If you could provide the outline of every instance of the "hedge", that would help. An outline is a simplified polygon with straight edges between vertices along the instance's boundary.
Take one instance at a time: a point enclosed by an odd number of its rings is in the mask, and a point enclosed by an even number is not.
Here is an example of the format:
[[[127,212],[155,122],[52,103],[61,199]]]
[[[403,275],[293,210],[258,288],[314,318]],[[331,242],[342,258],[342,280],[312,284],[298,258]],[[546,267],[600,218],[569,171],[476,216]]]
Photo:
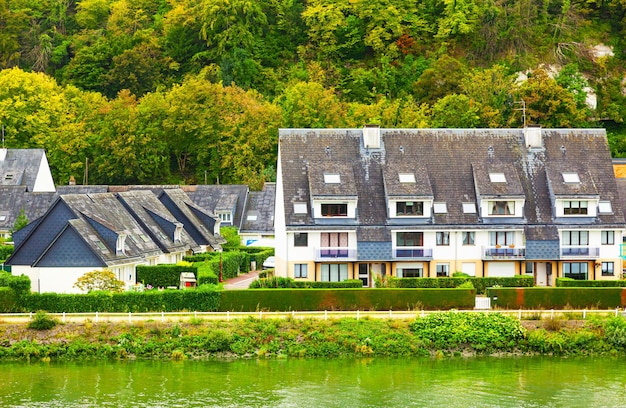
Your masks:
[[[180,283],[180,274],[183,272],[193,272],[197,280],[198,277],[197,268],[193,266],[187,266],[171,264],[162,264],[153,266],[140,265],[136,267],[137,281],[142,283],[146,286],[151,285],[156,288],[159,287],[166,288],[172,286],[179,287]]]
[[[626,287],[626,280],[577,280],[569,278],[556,278],[556,286],[559,287]]]
[[[239,251],[230,251],[228,252],[223,252],[221,257],[217,256],[206,259],[201,267],[202,272],[198,277],[198,284],[200,285],[210,283],[215,283],[215,277],[219,277],[220,273],[220,263],[221,261],[222,277],[225,280],[236,277],[241,272],[247,273],[250,269],[250,259],[247,253]]]
[[[475,289],[353,289],[270,289],[248,290],[231,290],[222,292],[219,310],[224,311],[244,312],[265,311],[357,310],[403,310],[426,309],[430,310],[447,309],[473,309],[475,304]]]
[[[492,307],[507,309],[564,309],[568,308],[583,309],[606,309],[626,306],[626,288],[566,288],[537,287],[533,288],[487,288],[487,294],[491,299]]]
[[[14,250],[14,246],[10,245],[0,244],[0,261],[3,262],[12,254]]]
[[[468,281],[475,287],[478,294],[484,294],[486,289],[493,286],[508,287],[534,287],[534,277],[525,275],[519,275],[512,277],[453,277],[431,278],[405,278],[387,277],[387,287],[394,288],[455,288]]]
[[[250,283],[249,289],[274,288],[362,288],[364,283],[360,280],[346,280],[339,282],[327,282],[305,281],[296,281],[292,278],[278,277],[270,277],[256,280]]]
[[[109,292],[93,292],[86,294],[33,293],[24,298],[24,309],[28,311],[35,311],[42,310],[52,313],[91,313],[98,312],[121,313],[156,312],[199,311],[217,311],[221,292],[212,290],[193,289],[195,290],[173,290],[113,293]]]
[[[8,287],[0,287],[0,312],[4,313],[8,313],[17,311],[18,307],[17,306],[17,297],[14,290]]]

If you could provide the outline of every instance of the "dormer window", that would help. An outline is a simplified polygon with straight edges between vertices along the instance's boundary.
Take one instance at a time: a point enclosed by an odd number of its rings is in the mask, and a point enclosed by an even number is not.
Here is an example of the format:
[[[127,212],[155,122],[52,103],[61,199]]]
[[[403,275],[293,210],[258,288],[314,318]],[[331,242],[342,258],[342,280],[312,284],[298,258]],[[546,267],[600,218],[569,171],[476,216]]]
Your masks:
[[[506,183],[506,178],[504,174],[505,173],[489,173],[489,177],[491,182],[494,183]]]
[[[127,236],[125,235],[118,235],[116,243],[116,253],[119,254],[124,254],[125,250],[125,241]]]
[[[12,173],[6,173],[5,176],[5,180],[12,180],[14,178],[14,174]]]
[[[232,217],[232,213],[228,211],[224,211],[220,212],[217,212],[217,215],[219,219],[220,219],[222,223],[231,223]]]
[[[396,202],[396,216],[420,216],[424,215],[424,206],[423,202]]]
[[[563,211],[564,215],[588,215],[588,201],[563,201]]]
[[[347,217],[347,207],[348,207],[346,203],[333,203],[331,204],[321,204],[321,213],[323,217]]]
[[[399,173],[399,179],[400,183],[416,183],[415,176],[413,173]]]
[[[578,174],[574,172],[565,172],[563,173],[562,174],[564,183],[573,184],[575,184],[580,183],[580,179]]]
[[[293,206],[294,210],[294,214],[307,214],[307,204],[305,203],[294,203]]]
[[[447,206],[445,202],[437,202],[433,204],[433,210],[435,214],[443,214],[447,213]]]
[[[181,242],[181,233],[182,235],[183,226],[181,225],[177,225],[174,231],[174,242]]]
[[[325,173],[324,176],[324,182],[327,184],[340,184],[341,182],[340,175],[335,173]]]
[[[493,201],[489,203],[489,215],[514,215],[515,211],[515,203],[512,201]]]
[[[94,239],[93,241],[96,246],[97,247],[103,252],[108,252],[108,250],[106,246],[105,246],[103,242],[97,239]]]

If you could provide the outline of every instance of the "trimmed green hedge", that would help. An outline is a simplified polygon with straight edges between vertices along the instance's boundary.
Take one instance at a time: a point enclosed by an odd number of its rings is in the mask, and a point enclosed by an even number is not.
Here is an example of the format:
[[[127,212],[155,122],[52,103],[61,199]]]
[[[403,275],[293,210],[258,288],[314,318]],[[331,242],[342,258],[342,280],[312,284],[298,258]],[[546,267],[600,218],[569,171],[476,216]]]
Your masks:
[[[222,276],[223,280],[225,280],[236,277],[240,272],[245,273],[249,272],[250,268],[250,258],[247,253],[239,251],[231,251],[227,252],[222,252],[221,260]],[[218,279],[220,272],[220,256],[219,255],[205,260],[201,268],[202,272],[198,277],[198,284],[214,284],[216,276]]]
[[[626,306],[626,289],[622,288],[564,288],[537,287],[533,288],[487,288],[487,293],[491,300],[491,306],[506,309],[563,309],[567,308],[584,309],[606,309]]]
[[[484,294],[486,289],[493,286],[508,287],[534,287],[534,277],[525,275],[518,275],[514,277],[453,277],[431,278],[405,278],[387,277],[387,287],[392,288],[455,288],[466,282],[471,282],[478,294]]]
[[[68,313],[119,312],[154,312],[201,311],[217,311],[221,292],[211,290],[193,289],[195,290],[174,290],[114,293],[106,292],[93,292],[85,294],[32,293],[24,299],[24,309],[28,311],[44,310],[51,313],[59,313],[64,312]]]
[[[14,290],[8,287],[0,287],[0,312],[4,313],[8,313],[17,311],[17,297]]]
[[[231,290],[222,292],[221,302],[219,307],[220,311],[249,312],[262,310],[267,311],[287,311],[294,310],[298,311],[327,310],[402,310],[425,309],[429,310],[448,309],[464,309],[473,308],[475,304],[475,290],[471,289],[361,289],[283,289]]]
[[[559,287],[626,287],[626,280],[577,280],[569,278],[556,278],[556,286]]]
[[[272,277],[268,278],[264,278],[253,281],[249,287],[250,289],[273,288],[362,288],[364,283],[360,280],[345,280],[341,282],[324,282],[302,281],[296,281],[292,278],[278,277]]]
[[[170,286],[180,287],[180,274],[183,272],[193,272],[197,279],[198,277],[197,268],[193,266],[187,266],[171,264],[161,264],[153,266],[140,265],[136,267],[137,282],[141,282],[145,285],[151,285],[156,288],[161,287],[166,288]]]

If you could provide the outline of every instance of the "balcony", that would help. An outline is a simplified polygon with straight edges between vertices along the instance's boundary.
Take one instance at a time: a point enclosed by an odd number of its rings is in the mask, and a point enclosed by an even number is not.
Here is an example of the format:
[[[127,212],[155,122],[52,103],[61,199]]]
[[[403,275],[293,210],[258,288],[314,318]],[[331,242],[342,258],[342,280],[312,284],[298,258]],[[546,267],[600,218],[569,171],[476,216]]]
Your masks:
[[[414,247],[398,247],[393,249],[394,258],[408,259],[431,260],[432,258],[432,248]]]
[[[323,247],[319,248],[316,248],[316,261],[328,261],[337,260],[348,261],[352,261],[356,260],[357,256],[357,252],[356,248],[342,247]]]
[[[525,259],[525,247],[505,246],[494,246],[492,247],[483,247],[483,260],[518,260]]]
[[[591,258],[595,258],[599,257],[599,248],[595,247],[561,247],[561,258],[566,258],[570,259],[575,258],[584,258],[586,259]]]

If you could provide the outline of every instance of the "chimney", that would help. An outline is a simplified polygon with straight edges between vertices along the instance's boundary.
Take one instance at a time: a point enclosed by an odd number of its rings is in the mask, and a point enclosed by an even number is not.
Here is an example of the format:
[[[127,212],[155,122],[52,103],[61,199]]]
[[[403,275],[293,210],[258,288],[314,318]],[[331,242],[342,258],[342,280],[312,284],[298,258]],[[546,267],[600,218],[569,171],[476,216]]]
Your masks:
[[[542,148],[542,140],[541,125],[529,125],[524,128],[524,133],[525,143],[528,148]]]
[[[7,153],[7,149],[5,148],[0,148],[0,162],[5,161]]]
[[[363,131],[364,148],[368,148],[379,149],[381,146],[381,142],[380,125],[365,125]]]

